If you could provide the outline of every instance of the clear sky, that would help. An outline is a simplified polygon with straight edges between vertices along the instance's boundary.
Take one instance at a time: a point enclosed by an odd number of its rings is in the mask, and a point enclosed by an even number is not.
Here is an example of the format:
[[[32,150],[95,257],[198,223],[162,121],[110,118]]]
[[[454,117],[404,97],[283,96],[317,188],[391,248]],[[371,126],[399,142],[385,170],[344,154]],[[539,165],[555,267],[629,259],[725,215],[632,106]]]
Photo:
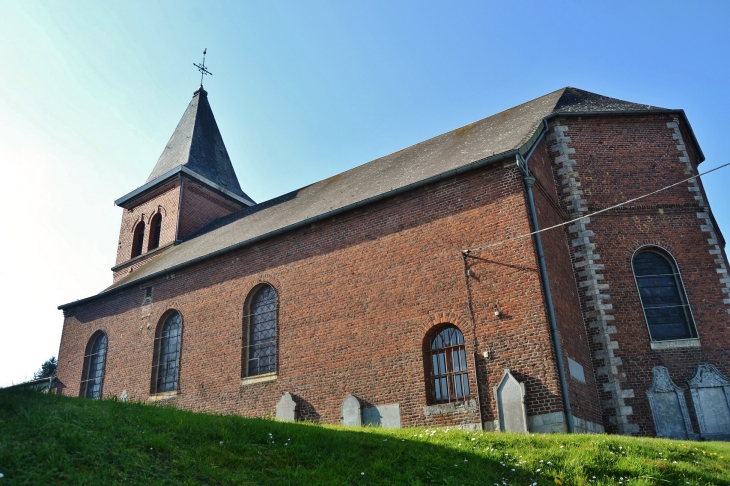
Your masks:
[[[122,212],[112,202],[144,183],[200,81],[192,62],[200,62],[203,48],[208,47],[207,64],[214,75],[205,81],[209,99],[243,190],[258,203],[569,85],[620,99],[663,107],[684,108],[707,159],[700,167],[705,170],[729,162],[730,2],[442,1],[238,1],[234,2],[3,0],[0,6],[0,196],[0,255],[0,387],[32,377],[43,361],[58,352],[63,318],[56,306],[95,294],[110,284]],[[720,228],[730,237],[730,167],[703,179]]]

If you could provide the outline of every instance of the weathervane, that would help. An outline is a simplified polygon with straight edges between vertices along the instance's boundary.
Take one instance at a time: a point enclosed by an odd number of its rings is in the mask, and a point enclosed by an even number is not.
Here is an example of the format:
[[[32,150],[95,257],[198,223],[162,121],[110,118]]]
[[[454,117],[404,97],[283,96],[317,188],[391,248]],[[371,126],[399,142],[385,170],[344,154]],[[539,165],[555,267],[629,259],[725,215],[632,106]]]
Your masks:
[[[205,48],[203,54],[203,61],[201,66],[201,64],[193,63],[198,69],[201,73],[201,78],[200,85],[202,88],[203,84],[203,76],[206,75],[212,75],[212,73],[208,71],[206,67],[205,66],[205,56],[207,52],[207,48]]]

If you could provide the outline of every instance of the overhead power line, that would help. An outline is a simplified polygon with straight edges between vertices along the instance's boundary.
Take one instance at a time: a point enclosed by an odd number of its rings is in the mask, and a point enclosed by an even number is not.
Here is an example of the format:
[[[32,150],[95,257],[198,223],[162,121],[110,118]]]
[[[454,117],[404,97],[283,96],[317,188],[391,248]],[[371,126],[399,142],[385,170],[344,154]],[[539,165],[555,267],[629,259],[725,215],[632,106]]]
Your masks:
[[[583,219],[589,218],[598,214],[609,211],[653,195],[668,189],[718,170],[725,167],[730,166],[730,162],[701,173],[690,177],[635,198],[630,199],[620,203],[571,220],[532,232],[524,234],[497,242],[471,249],[462,250],[463,254],[468,254],[474,252],[501,245],[513,241],[525,238],[540,233],[570,224]]]

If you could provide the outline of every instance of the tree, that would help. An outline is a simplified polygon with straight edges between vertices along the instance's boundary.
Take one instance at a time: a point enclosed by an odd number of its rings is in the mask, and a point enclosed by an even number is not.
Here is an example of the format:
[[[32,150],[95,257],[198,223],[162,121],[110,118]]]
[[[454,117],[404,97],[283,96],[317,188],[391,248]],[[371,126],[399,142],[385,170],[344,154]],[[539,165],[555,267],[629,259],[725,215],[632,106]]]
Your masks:
[[[57,366],[57,360],[55,356],[53,356],[44,362],[41,367],[38,371],[34,373],[34,379],[38,379],[51,377],[55,374]]]

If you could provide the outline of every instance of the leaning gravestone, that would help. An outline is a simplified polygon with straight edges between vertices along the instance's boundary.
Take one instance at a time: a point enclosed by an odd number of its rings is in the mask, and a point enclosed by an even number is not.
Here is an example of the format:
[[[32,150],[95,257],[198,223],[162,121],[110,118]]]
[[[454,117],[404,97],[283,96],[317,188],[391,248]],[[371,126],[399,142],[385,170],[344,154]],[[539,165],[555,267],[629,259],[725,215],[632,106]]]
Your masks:
[[[690,388],[692,398],[695,409],[702,438],[710,440],[730,440],[730,381],[717,370],[712,364],[698,364],[694,377],[687,382]]]
[[[280,400],[276,406],[276,419],[280,421],[296,421],[297,417],[298,406],[289,392],[285,392]]]
[[[360,402],[357,398],[350,394],[344,400],[341,407],[341,421],[343,426],[362,426],[362,418]]]
[[[525,402],[525,387],[523,383],[518,382],[509,369],[505,369],[503,377],[499,384],[493,388],[498,407],[499,425],[499,430],[510,432],[528,432]]]
[[[688,439],[694,437],[683,390],[672,382],[667,368],[662,366],[653,367],[653,386],[646,392],[648,398],[655,426],[657,436],[676,439]]]

